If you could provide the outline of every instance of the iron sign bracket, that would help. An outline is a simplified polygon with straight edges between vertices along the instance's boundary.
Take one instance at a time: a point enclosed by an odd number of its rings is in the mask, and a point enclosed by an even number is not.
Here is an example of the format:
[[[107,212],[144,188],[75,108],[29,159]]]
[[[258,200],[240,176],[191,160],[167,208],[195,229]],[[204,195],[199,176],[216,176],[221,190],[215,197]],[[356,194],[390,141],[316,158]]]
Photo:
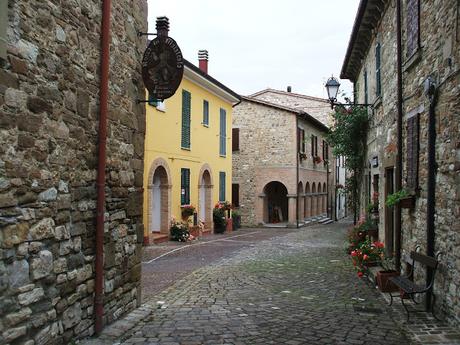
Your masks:
[[[138,37],[145,36],[149,36],[149,35],[153,36],[157,36],[157,33],[150,33],[138,31],[137,34]]]

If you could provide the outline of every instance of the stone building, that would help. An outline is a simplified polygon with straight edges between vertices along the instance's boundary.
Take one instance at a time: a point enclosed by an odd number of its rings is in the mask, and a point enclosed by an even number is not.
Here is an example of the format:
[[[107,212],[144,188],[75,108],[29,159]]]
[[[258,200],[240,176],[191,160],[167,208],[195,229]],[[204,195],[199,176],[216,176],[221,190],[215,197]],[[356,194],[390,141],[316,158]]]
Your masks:
[[[250,226],[273,223],[283,226],[295,227],[319,218],[325,216],[330,201],[327,193],[332,177],[327,174],[327,165],[330,155],[330,150],[325,142],[325,136],[329,128],[304,110],[261,99],[257,96],[243,97],[241,103],[233,108],[233,187],[232,200],[240,210],[243,224]]]
[[[147,31],[147,1],[117,1],[103,12],[103,1],[15,1],[0,1],[0,54],[0,344],[68,344],[73,339],[92,335],[95,331],[95,320],[109,323],[140,304],[141,249],[143,236],[142,213],[143,155],[145,124],[145,106],[135,101],[144,98],[144,87],[141,79],[140,64],[146,40],[137,36],[137,31]],[[104,146],[104,137],[98,130],[103,100],[100,90],[105,90],[108,84],[108,110],[105,178],[105,202],[101,211],[104,257],[102,276],[96,276],[96,262],[102,255],[97,256],[95,248],[98,164],[104,162],[98,158],[99,139]],[[108,48],[100,36],[109,33],[110,53],[101,57],[101,45]],[[100,74],[104,57],[108,62],[109,79],[106,84]],[[100,278],[102,295],[94,299]],[[111,11],[111,25],[105,27]],[[103,314],[96,313],[103,306]]]
[[[422,252],[431,255],[442,252],[440,267],[437,273],[433,292],[436,298],[435,308],[443,313],[453,324],[460,325],[460,224],[458,220],[460,213],[460,153],[459,66],[460,62],[459,3],[454,0],[437,1],[411,0],[361,0],[341,74],[341,78],[354,82],[355,98],[359,103],[371,103],[369,110],[370,127],[367,140],[368,148],[365,178],[363,182],[361,203],[363,211],[370,201],[372,192],[379,192],[379,237],[385,241],[387,255],[395,257],[406,269],[409,253],[418,245],[422,245]],[[414,203],[412,208],[388,207],[384,204],[387,196],[401,188],[405,189]],[[435,162],[429,163],[429,147],[433,147]],[[433,176],[434,196],[429,190],[429,176]],[[425,272],[419,271],[416,278],[422,283],[425,278]],[[434,118],[435,130],[430,133],[429,118]],[[435,97],[430,97],[431,90],[435,90]],[[398,31],[402,34],[399,42]],[[434,145],[429,144],[434,137]]]

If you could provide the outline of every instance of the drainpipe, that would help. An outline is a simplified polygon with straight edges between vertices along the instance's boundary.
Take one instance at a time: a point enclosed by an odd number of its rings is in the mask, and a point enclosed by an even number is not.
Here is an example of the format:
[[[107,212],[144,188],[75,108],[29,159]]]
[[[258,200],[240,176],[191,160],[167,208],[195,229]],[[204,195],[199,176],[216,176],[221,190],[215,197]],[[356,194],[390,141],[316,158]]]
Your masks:
[[[97,188],[97,207],[96,230],[96,246],[95,269],[95,330],[96,334],[100,334],[103,328],[103,284],[104,280],[103,263],[104,237],[104,217],[105,193],[106,146],[107,128],[108,96],[109,68],[110,38],[110,27],[111,5],[111,0],[103,0],[102,17],[101,44],[101,73],[100,88],[99,92],[100,98],[99,133],[98,152],[98,163],[97,180],[96,184]]]
[[[435,234],[435,198],[436,176],[436,172],[437,168],[436,163],[436,119],[435,115],[436,97],[436,87],[432,79],[428,78],[425,82],[425,91],[430,101],[428,123],[428,158],[427,195],[427,226],[426,230],[427,240],[427,255],[433,257],[434,257]],[[431,282],[433,271],[427,268],[426,280],[428,285]],[[432,295],[428,293],[425,300],[427,311],[430,308]]]
[[[403,106],[403,93],[402,70],[402,49],[401,26],[401,0],[397,0],[397,75],[397,158],[396,167],[395,171],[396,175],[395,182],[395,190],[398,191],[402,189],[402,128]],[[395,226],[395,268],[399,273],[401,269],[401,208],[398,202],[395,206],[394,224]]]
[[[296,119],[296,195],[297,193],[296,202],[296,228],[299,228],[299,187],[298,189],[299,181],[299,144],[300,146],[299,137],[299,126],[298,128],[299,123],[298,116],[297,114]]]

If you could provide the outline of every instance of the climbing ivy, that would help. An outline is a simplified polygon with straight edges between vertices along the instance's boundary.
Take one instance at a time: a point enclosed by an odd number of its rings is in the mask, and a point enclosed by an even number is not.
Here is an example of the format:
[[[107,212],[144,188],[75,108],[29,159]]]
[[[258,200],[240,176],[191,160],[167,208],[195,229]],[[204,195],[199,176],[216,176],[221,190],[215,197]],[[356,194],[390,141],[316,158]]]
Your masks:
[[[345,166],[350,174],[346,181],[345,190],[348,196],[349,204],[354,213],[356,223],[356,216],[359,210],[359,203],[360,187],[365,166],[366,147],[368,124],[368,116],[366,107],[349,104],[335,107],[334,118],[334,123],[328,135],[328,141],[333,148],[333,152],[336,157],[341,156],[345,157]]]

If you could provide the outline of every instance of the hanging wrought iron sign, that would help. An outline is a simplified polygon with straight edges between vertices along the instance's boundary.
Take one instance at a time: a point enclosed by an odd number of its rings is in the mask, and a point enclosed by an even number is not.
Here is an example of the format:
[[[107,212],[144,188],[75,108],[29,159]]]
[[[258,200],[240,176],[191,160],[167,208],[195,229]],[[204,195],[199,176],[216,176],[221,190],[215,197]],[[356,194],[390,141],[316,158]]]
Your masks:
[[[157,37],[151,41],[144,54],[142,62],[142,75],[144,84],[149,93],[149,97],[161,100],[167,99],[174,95],[181,82],[184,68],[184,60],[180,49],[175,40],[168,36],[169,26],[169,21],[167,17],[158,17],[156,23]]]

